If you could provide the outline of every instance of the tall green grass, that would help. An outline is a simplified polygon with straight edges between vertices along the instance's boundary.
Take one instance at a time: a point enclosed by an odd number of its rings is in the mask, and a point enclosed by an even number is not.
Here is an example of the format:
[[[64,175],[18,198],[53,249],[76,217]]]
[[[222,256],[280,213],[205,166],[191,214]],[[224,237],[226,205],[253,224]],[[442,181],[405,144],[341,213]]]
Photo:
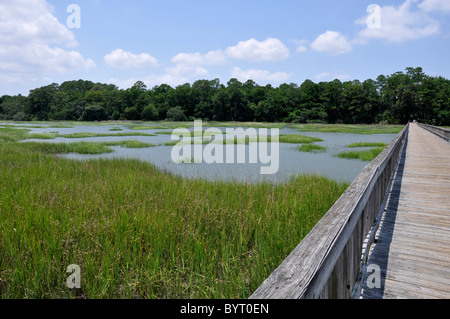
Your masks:
[[[368,147],[375,147],[384,148],[388,145],[387,143],[379,142],[356,142],[358,143],[353,143],[346,146],[350,148]]]
[[[353,148],[370,147],[371,149],[366,150],[354,151],[342,152],[338,154],[339,157],[349,159],[356,159],[364,161],[371,161],[374,159],[387,147],[388,143],[376,142],[358,142],[347,145],[348,148]]]
[[[0,298],[247,298],[280,263],[312,228],[345,190],[347,185],[316,176],[300,176],[282,184],[260,183],[254,184],[184,179],[161,171],[150,164],[134,160],[102,160],[74,161],[52,156],[57,151],[51,143],[28,143],[0,142]],[[71,290],[66,287],[67,267],[75,263],[81,267],[81,290]]]
[[[25,145],[30,149],[36,151],[40,151],[44,152],[48,154],[57,154],[74,153],[91,155],[108,153],[112,153],[114,151],[109,146],[118,146],[128,148],[145,148],[155,146],[155,145],[138,141],[130,140],[124,141],[96,142],[86,142],[64,143],[43,143],[27,142],[22,144]]]
[[[326,152],[327,148],[323,146],[314,144],[304,144],[298,147],[297,146],[297,150],[302,152],[317,153],[321,153]]]
[[[338,156],[342,158],[351,159],[358,159],[364,161],[369,161],[369,162],[376,158],[384,149],[383,147],[380,148],[376,147],[378,148],[373,148],[368,150],[358,151],[352,151],[339,153]]]
[[[49,133],[32,133],[27,136],[28,139],[54,139],[59,137],[72,139],[81,138],[106,137],[125,137],[130,136],[128,137],[139,136],[157,136],[154,134],[135,132],[112,133],[99,133],[81,132],[69,134]]]

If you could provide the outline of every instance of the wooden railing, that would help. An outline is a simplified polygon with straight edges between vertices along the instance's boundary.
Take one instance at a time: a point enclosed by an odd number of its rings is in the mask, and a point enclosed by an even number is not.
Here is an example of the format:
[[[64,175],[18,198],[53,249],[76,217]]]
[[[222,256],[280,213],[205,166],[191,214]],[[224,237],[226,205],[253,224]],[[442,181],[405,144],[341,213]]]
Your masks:
[[[363,251],[363,244],[374,225],[389,189],[391,179],[408,136],[409,126],[407,125],[384,151],[366,167],[333,206],[310,232],[282,263],[262,284],[250,297],[250,299],[304,299],[329,298],[346,299],[350,298],[360,273]]]
[[[450,130],[440,127],[428,125],[420,123],[418,123],[419,126],[437,135],[442,138],[447,139],[445,140],[450,141]]]

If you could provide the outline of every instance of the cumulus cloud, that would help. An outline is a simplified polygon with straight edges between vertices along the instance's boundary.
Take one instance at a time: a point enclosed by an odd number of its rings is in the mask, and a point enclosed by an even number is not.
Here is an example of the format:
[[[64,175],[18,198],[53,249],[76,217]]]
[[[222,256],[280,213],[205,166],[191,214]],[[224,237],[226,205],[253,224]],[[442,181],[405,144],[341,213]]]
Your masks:
[[[129,78],[124,80],[115,78],[109,80],[108,83],[112,83],[117,85],[122,88],[128,88],[130,87],[139,80],[144,82],[148,87],[152,87],[156,85],[166,84],[174,87],[182,84],[191,82],[194,79],[208,76],[209,72],[205,68],[201,66],[190,65],[179,63],[174,66],[165,68],[163,73],[157,74],[152,74],[137,78]]]
[[[254,39],[239,42],[237,45],[222,49],[206,52],[208,53],[180,53],[172,57],[171,62],[174,64],[165,68],[162,73],[149,75],[139,78],[130,78],[125,80],[111,79],[110,82],[115,83],[121,87],[131,87],[137,80],[141,80],[149,86],[164,84],[175,86],[194,81],[200,78],[205,78],[211,75],[206,67],[214,67],[226,65],[231,60],[242,60],[254,62],[272,62],[286,60],[289,56],[289,50],[279,39],[269,38],[263,41],[258,41]],[[265,70],[254,69],[244,70],[238,67],[234,67],[231,71],[233,77],[243,81],[250,79],[260,82],[285,82],[293,76],[285,72],[272,72]],[[115,67],[128,68],[139,61],[143,60],[143,55],[138,56],[131,53],[116,50],[105,57],[105,62]],[[147,57],[150,66],[152,59]]]
[[[78,45],[73,33],[57,20],[52,13],[52,8],[43,0],[3,0],[0,4],[0,71],[6,74],[11,78],[20,79],[41,77],[43,73],[63,73],[81,69],[89,69],[95,67],[95,63],[90,59],[84,58],[81,53],[72,49],[68,50],[62,47],[74,48]]]
[[[449,8],[449,1],[431,0],[426,0],[416,7],[417,0],[407,0],[398,6],[380,6],[380,18],[381,22],[379,27],[367,27],[367,20],[370,14],[356,21],[357,24],[366,25],[366,28],[360,31],[358,35],[359,40],[364,42],[370,39],[383,39],[392,42],[402,42],[421,38],[433,35],[439,32],[440,27],[440,23],[436,20],[428,15],[427,11]]]
[[[324,72],[317,74],[315,78],[318,80],[331,80],[338,79],[342,81],[348,79],[350,76],[344,72],[340,71],[336,72]]]
[[[336,31],[327,31],[320,35],[315,39],[311,45],[311,48],[316,51],[321,52],[327,53],[333,55],[338,55],[342,54],[349,53],[352,49],[351,43],[347,39],[347,38],[340,33]]]
[[[226,54],[231,58],[255,62],[280,61],[285,60],[289,57],[290,53],[288,48],[278,39],[273,38],[269,38],[263,41],[258,41],[252,38],[252,39],[245,41],[239,42],[236,46],[228,47],[226,50]]]
[[[18,45],[25,45],[29,43],[34,43],[38,42],[62,44],[70,47],[74,47],[78,45],[72,32],[59,22],[51,13],[53,9],[43,0],[3,0],[0,3],[0,40],[3,45],[9,44]]]
[[[424,0],[420,5],[419,3],[419,8],[420,8],[425,11],[433,11],[450,12],[450,1],[446,0]]]
[[[114,49],[111,53],[107,54],[104,58],[105,63],[114,68],[126,70],[127,69],[133,69],[149,67],[158,67],[158,60],[149,54],[148,53],[134,54],[130,52],[125,51],[121,49]]]
[[[172,58],[172,62],[179,64],[190,65],[220,65],[226,63],[226,57],[222,50],[218,50],[216,51],[211,51],[205,54],[195,53],[180,53],[176,55],[176,56]]]
[[[240,81],[244,82],[250,79],[256,82],[279,82],[279,83],[288,81],[292,75],[285,72],[276,72],[272,73],[266,70],[251,69],[247,70],[243,70],[237,66],[232,69],[232,77],[236,78]]]

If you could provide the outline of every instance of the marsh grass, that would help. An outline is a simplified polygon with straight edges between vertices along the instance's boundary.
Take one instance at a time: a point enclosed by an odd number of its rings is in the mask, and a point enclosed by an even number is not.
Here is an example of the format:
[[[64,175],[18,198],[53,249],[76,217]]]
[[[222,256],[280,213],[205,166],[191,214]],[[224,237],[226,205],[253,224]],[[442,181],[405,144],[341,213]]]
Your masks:
[[[128,141],[122,141],[100,142],[86,142],[64,143],[45,143],[27,142],[23,144],[36,151],[42,151],[49,154],[63,154],[70,153],[87,154],[91,155],[100,154],[111,153],[114,151],[109,146],[118,146],[128,148],[145,148],[155,146],[155,145],[138,141],[130,140]]]
[[[303,152],[317,153],[321,153],[326,152],[327,148],[326,147],[314,144],[304,144],[302,145],[297,147],[297,150]]]
[[[338,154],[339,157],[349,159],[358,159],[364,161],[371,161],[377,157],[384,149],[384,147],[376,147],[378,148],[373,148],[368,150],[356,151],[343,152]]]
[[[105,144],[92,142],[61,143],[43,143],[27,142],[22,144],[34,151],[39,151],[44,152],[48,154],[64,154],[69,153],[88,154],[92,155],[99,154],[110,153],[114,151]]]
[[[358,143],[353,143],[348,145],[347,147],[350,148],[369,147],[377,147],[384,148],[388,145],[387,143],[377,142],[356,142]]]
[[[129,148],[146,148],[156,146],[156,145],[139,141],[133,140],[126,140],[124,141],[118,141],[104,142],[100,143],[103,144],[107,146],[119,146]]]
[[[81,138],[102,137],[122,137],[131,136],[129,137],[136,136],[157,136],[154,134],[145,133],[137,132],[133,132],[113,133],[98,133],[82,132],[78,132],[80,133],[66,134],[56,134],[56,137],[71,138]]]
[[[368,135],[377,134],[397,134],[405,127],[401,125],[358,125],[334,124],[292,124],[288,126],[296,129],[300,132],[313,132],[336,133],[343,133],[364,134]]]
[[[280,144],[281,143],[285,143],[302,144],[306,144],[323,141],[323,139],[319,138],[306,136],[295,134],[289,134],[283,135],[282,133],[279,137]]]
[[[149,163],[125,159],[76,161],[51,156],[77,144],[27,143],[2,142],[17,133],[11,140],[20,140],[27,132],[4,132],[0,131],[0,199],[0,298],[7,298],[213,298],[247,298],[298,244],[346,189],[348,185],[312,175],[296,177],[282,184],[262,183],[255,184],[184,179],[161,171]],[[81,267],[81,290],[71,290],[66,287],[67,267],[75,263]]]
[[[20,129],[9,127],[0,127],[0,143],[11,142],[15,142],[26,138],[28,135],[29,130],[27,129]]]
[[[58,133],[32,133],[27,136],[27,139],[47,140],[54,139],[56,138]]]
[[[27,139],[54,139],[60,137],[60,138],[77,139],[82,138],[105,137],[125,137],[130,136],[128,137],[139,136],[156,136],[155,134],[143,133],[132,132],[116,133],[98,133],[82,132],[77,133],[68,134],[50,133],[32,133],[27,136]]]
[[[131,130],[145,130],[162,129],[168,129],[171,127],[160,125],[125,125]]]
[[[387,143],[377,142],[358,142],[347,145],[348,148],[366,148],[368,147],[372,149],[358,151],[354,151],[342,152],[338,154],[339,157],[349,159],[357,159],[365,161],[371,161],[377,157],[387,146]]]
[[[215,143],[230,144],[247,144],[247,145],[251,142],[260,142],[262,137],[261,135],[254,136],[236,137],[227,137],[224,133],[222,141],[215,140],[206,134],[202,141],[203,144]],[[278,142],[281,143],[302,144],[306,144],[324,141],[320,138],[312,137],[295,134],[282,134],[278,136]],[[169,142],[163,143],[163,145],[170,146],[176,145],[180,142],[176,141],[171,141]],[[269,136],[264,136],[264,140],[268,142],[268,143],[272,142],[272,138],[269,134]],[[172,134],[172,132],[155,132],[158,134]],[[194,131],[190,132],[192,138],[194,138]],[[206,133],[202,132],[202,136]]]

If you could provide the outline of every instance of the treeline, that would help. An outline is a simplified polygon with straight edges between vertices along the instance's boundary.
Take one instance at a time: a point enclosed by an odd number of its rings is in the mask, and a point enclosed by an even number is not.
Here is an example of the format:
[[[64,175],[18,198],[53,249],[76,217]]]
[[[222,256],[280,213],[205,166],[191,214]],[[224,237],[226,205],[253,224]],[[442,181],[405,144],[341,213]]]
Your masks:
[[[175,87],[164,84],[148,89],[143,82],[138,81],[129,89],[120,89],[112,84],[103,84],[82,80],[65,82],[59,85],[55,83],[50,85],[31,90],[28,96],[11,96],[5,95],[0,98],[0,119],[21,121],[34,120],[89,121],[120,120],[142,120],[149,121],[160,120],[183,121],[198,119],[220,121],[249,121],[268,122],[368,124],[379,123],[402,124],[414,119],[424,123],[436,125],[450,125],[450,80],[440,77],[428,76],[419,68],[411,68],[387,76],[379,75],[376,80],[369,79],[362,82],[358,80],[343,82],[337,79],[333,81],[316,83],[308,79],[300,85],[292,83],[274,87],[270,85],[261,86],[250,80],[244,83],[233,78],[224,85],[218,79],[210,80],[200,80]]]

